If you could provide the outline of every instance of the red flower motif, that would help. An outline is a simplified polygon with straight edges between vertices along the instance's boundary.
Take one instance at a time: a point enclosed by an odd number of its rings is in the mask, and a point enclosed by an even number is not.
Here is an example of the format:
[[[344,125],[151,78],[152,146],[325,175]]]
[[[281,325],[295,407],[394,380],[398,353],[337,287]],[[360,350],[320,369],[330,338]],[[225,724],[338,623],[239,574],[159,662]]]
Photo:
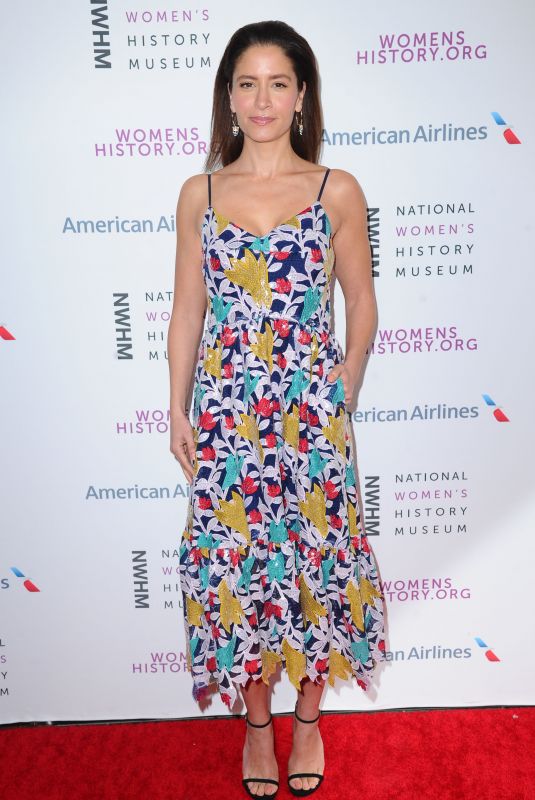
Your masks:
[[[209,672],[215,672],[216,670],[216,658],[214,657],[209,657],[206,662],[206,666]]]
[[[199,507],[203,510],[207,510],[205,509],[211,508],[212,504],[211,500],[209,497],[205,496],[201,496],[200,498],[199,496]]]
[[[202,455],[201,457],[203,461],[207,461],[214,460],[216,455],[215,450],[212,446],[204,446],[201,451]]]
[[[285,319],[280,318],[275,320],[273,326],[282,338],[286,338],[289,335],[290,329],[289,321]]]
[[[271,251],[274,256],[276,260],[280,261],[284,260],[290,255],[290,251]]]
[[[248,331],[246,330],[244,330],[242,334],[242,343],[248,345],[249,343]]]
[[[331,514],[330,516],[330,520],[331,524],[334,528],[339,530],[342,526],[342,521],[341,517],[335,514]]]
[[[277,364],[279,368],[283,369],[285,368],[287,364],[287,360],[283,354],[279,352],[277,356]]]
[[[232,566],[237,566],[240,560],[240,556],[238,551],[237,548],[235,549],[230,549],[229,553]]]
[[[310,332],[303,328],[302,328],[299,333],[298,340],[301,344],[309,344],[312,338]]]
[[[284,465],[281,461],[279,464],[279,471],[281,478],[281,483],[282,481],[283,483],[287,476],[286,470]]]
[[[224,419],[225,423],[225,427],[228,431],[229,430],[233,429],[235,425],[234,417],[231,415],[225,415]]]
[[[235,343],[237,335],[229,326],[225,326],[221,335],[221,340],[225,346],[229,346]]]
[[[270,433],[265,436],[265,444],[267,448],[277,447],[276,446],[276,436],[274,433]]]
[[[337,553],[337,557],[340,562],[345,562],[346,560],[346,556],[344,551],[339,549]]]
[[[308,452],[308,441],[306,438],[302,437],[299,440],[299,447],[298,445],[299,452]]]
[[[308,553],[308,557],[311,563],[316,567],[320,567],[321,563],[321,552],[315,548],[309,548]]]
[[[257,616],[255,612],[248,617],[248,621],[251,627],[257,626],[258,622]]]
[[[363,552],[368,553],[370,552],[370,550],[367,537],[366,535],[362,535],[361,538],[361,548]]]
[[[216,426],[216,422],[213,416],[210,411],[204,411],[199,417],[198,423],[199,427],[205,430],[211,430]]]
[[[348,618],[344,616],[344,625],[347,632],[351,634],[353,633],[353,626]]]
[[[290,541],[298,541],[300,537],[299,538],[299,533],[291,529],[288,529],[288,532]]]
[[[275,497],[281,494],[281,487],[277,484],[268,484],[267,487],[267,491],[269,496],[271,497]]]
[[[252,494],[256,492],[258,488],[258,484],[255,483],[254,479],[250,476],[246,476],[241,483],[241,487],[242,491],[246,494]]]
[[[193,547],[190,552],[190,557],[194,564],[198,565],[202,557],[202,555],[199,548],[197,547]]]
[[[322,257],[321,249],[317,248],[311,248],[311,258],[314,263],[316,263],[320,261]]]
[[[306,421],[307,417],[308,405],[308,403],[309,402],[305,401],[299,405],[299,417],[301,421]]]
[[[211,269],[215,271],[219,270],[220,266],[220,260],[217,256],[213,256],[211,257],[210,258],[210,265]]]
[[[254,406],[257,413],[258,413],[265,417],[270,417],[273,412],[272,401],[266,398],[261,398]]]
[[[323,344],[326,345],[329,339],[330,333],[328,330],[322,330],[320,333],[320,337],[322,341]]]
[[[379,650],[383,651],[384,653],[385,649],[385,641],[386,640],[382,639],[378,642],[378,646]]]
[[[319,419],[318,415],[313,413],[314,412],[309,412],[308,415],[308,424],[312,427],[316,427],[319,423]]]
[[[220,692],[220,696],[222,700],[227,706],[230,709],[231,700],[230,695],[224,692]]]
[[[328,668],[328,663],[329,659],[327,658],[325,659],[318,659],[316,663],[316,668],[318,672],[326,672]]]
[[[272,405],[273,411],[279,411],[280,409],[280,404],[278,400],[272,400]]]
[[[225,378],[230,378],[233,376],[234,372],[234,367],[232,363],[233,362],[226,362],[223,366],[223,373]]]
[[[351,542],[356,551],[357,550],[358,550],[360,545],[360,541],[358,536],[354,536],[351,538]]]
[[[212,636],[217,639],[220,637],[221,633],[219,629],[216,625],[212,623],[211,628]]]
[[[217,548],[216,552],[218,557],[224,557],[224,549],[222,548]]]
[[[322,377],[324,372],[323,365],[321,362],[318,366],[318,375],[320,378]]]
[[[256,660],[246,661],[245,664],[245,669],[248,674],[255,674],[258,670],[259,666],[259,662],[255,659]]]
[[[287,294],[291,291],[292,285],[288,279],[283,277],[276,278],[275,285],[276,283],[275,290],[276,292],[282,294]]]
[[[261,581],[262,587],[265,587],[268,581],[268,579],[267,575],[263,574],[259,577],[261,577]]]
[[[257,509],[253,509],[249,512],[248,517],[248,521],[253,524],[261,521],[262,517],[261,513]]]
[[[267,618],[274,616],[281,618],[282,616],[282,607],[273,603],[270,601],[266,601],[264,604],[264,613]]]
[[[324,490],[328,498],[332,500],[338,496],[339,490],[333,482],[330,479],[325,482],[324,486]]]
[[[368,690],[366,689],[368,688],[365,682],[358,678],[357,677],[356,681],[359,686],[360,687],[364,690]]]

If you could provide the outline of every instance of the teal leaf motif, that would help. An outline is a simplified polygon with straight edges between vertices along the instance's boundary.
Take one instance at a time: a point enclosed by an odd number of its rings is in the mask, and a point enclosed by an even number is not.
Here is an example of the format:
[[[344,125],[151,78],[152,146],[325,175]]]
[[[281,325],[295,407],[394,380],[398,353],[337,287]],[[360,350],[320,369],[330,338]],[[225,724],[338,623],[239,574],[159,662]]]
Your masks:
[[[331,558],[329,559],[323,559],[321,565],[322,569],[323,583],[323,587],[327,588],[330,572],[335,562],[335,560]]]
[[[232,669],[234,657],[234,650],[236,642],[236,636],[233,636],[229,643],[225,646],[217,648],[216,654],[218,669],[222,669],[226,668],[230,671]]]
[[[267,566],[268,570],[268,574],[270,581],[278,581],[279,583],[283,581],[285,573],[285,562],[283,553],[277,552],[272,558],[268,560]]]
[[[325,459],[322,458],[318,448],[314,447],[310,454],[309,463],[309,476],[311,479],[315,477],[321,473],[329,462],[329,459],[325,458]]]
[[[261,251],[265,253],[270,253],[270,242],[269,235],[267,235],[262,238],[260,237],[256,237],[251,244],[250,249],[257,251]]]
[[[286,393],[286,400],[289,402],[300,395],[309,382],[307,377],[302,369],[297,369],[292,376],[292,381]]]
[[[235,483],[240,472],[244,459],[244,455],[236,456],[229,454],[226,459],[225,466],[226,470],[224,480],[222,485],[222,489],[226,489]]]
[[[204,591],[208,586],[209,580],[209,570],[208,566],[205,566],[200,569],[201,586]]]
[[[194,657],[197,646],[199,642],[199,637],[197,636],[193,636],[190,640],[190,649],[192,658]]]
[[[320,302],[320,288],[315,289],[311,287],[308,287],[304,297],[303,307],[299,321],[302,323],[306,322],[312,315],[317,308]]]
[[[228,313],[232,306],[232,301],[224,302],[223,299],[215,295],[211,299],[212,307],[216,318],[219,324],[227,317]]]
[[[270,541],[279,543],[287,541],[288,537],[288,533],[284,519],[278,523],[272,520],[269,527],[269,535]]]
[[[257,384],[260,379],[260,374],[253,378],[251,378],[251,373],[250,369],[246,368],[244,372],[244,401],[247,401],[252,393],[255,391]]]
[[[355,658],[364,663],[368,662],[369,654],[369,650],[368,641],[366,637],[358,642],[351,642],[351,649]]]
[[[355,484],[355,478],[354,467],[352,463],[348,463],[346,466],[346,473],[345,482],[347,487],[354,486]]]
[[[237,582],[237,586],[239,587],[243,586],[246,591],[249,591],[252,576],[251,574],[253,565],[255,560],[255,556],[251,556],[242,561],[242,573],[239,578]]]
[[[214,539],[212,534],[207,534],[204,530],[199,536],[197,542],[197,548],[214,548]]]

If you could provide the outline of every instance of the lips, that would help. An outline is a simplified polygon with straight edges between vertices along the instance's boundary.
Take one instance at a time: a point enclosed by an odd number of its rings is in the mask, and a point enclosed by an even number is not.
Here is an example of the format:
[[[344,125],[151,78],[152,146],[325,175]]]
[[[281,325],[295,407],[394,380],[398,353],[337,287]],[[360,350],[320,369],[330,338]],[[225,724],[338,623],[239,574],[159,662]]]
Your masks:
[[[256,123],[262,125],[268,124],[269,122],[273,121],[274,118],[266,117],[251,117],[251,120]]]

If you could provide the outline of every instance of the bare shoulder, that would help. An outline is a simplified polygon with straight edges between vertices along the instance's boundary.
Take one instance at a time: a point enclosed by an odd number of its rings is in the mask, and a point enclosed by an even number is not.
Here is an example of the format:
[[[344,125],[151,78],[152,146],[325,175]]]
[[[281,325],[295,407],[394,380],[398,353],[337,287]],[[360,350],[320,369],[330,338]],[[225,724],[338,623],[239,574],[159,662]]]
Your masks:
[[[354,209],[355,205],[366,206],[366,201],[363,190],[357,178],[351,173],[345,170],[337,168],[331,168],[328,181],[329,187],[329,195],[336,206],[337,210],[343,211],[344,207],[349,206]]]
[[[198,230],[202,215],[208,204],[207,177],[207,173],[198,173],[190,176],[184,180],[180,189],[177,204],[177,227],[193,227]]]

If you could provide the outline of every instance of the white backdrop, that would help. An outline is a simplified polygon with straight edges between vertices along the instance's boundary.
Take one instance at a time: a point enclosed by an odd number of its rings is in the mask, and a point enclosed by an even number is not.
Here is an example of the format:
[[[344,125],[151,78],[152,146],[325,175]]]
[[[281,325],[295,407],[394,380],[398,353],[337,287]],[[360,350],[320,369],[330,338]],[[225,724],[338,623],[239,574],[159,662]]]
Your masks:
[[[172,718],[199,715],[186,669],[177,552],[184,525],[188,485],[169,449],[166,338],[172,299],[175,239],[173,217],[182,180],[201,171],[208,142],[213,79],[225,45],[237,26],[266,18],[265,3],[235,2],[182,8],[169,2],[63,3],[51,6],[33,2],[12,7],[4,22],[3,150],[5,165],[0,313],[2,444],[0,588],[0,721]],[[533,41],[535,13],[529,0],[459,2],[330,2],[327,29],[324,7],[300,0],[290,4],[272,0],[267,17],[291,23],[310,41],[320,64],[325,125],[322,165],[350,170],[361,182],[369,207],[380,325],[353,419],[366,529],[379,564],[387,607],[387,654],[377,673],[375,690],[364,693],[354,682],[327,689],[324,709],[365,709],[534,703],[533,573],[533,273]],[[273,693],[273,711],[291,710],[293,690],[285,674]],[[336,286],[335,309],[337,336],[345,342],[343,296]],[[228,713],[217,695],[204,714]]]

